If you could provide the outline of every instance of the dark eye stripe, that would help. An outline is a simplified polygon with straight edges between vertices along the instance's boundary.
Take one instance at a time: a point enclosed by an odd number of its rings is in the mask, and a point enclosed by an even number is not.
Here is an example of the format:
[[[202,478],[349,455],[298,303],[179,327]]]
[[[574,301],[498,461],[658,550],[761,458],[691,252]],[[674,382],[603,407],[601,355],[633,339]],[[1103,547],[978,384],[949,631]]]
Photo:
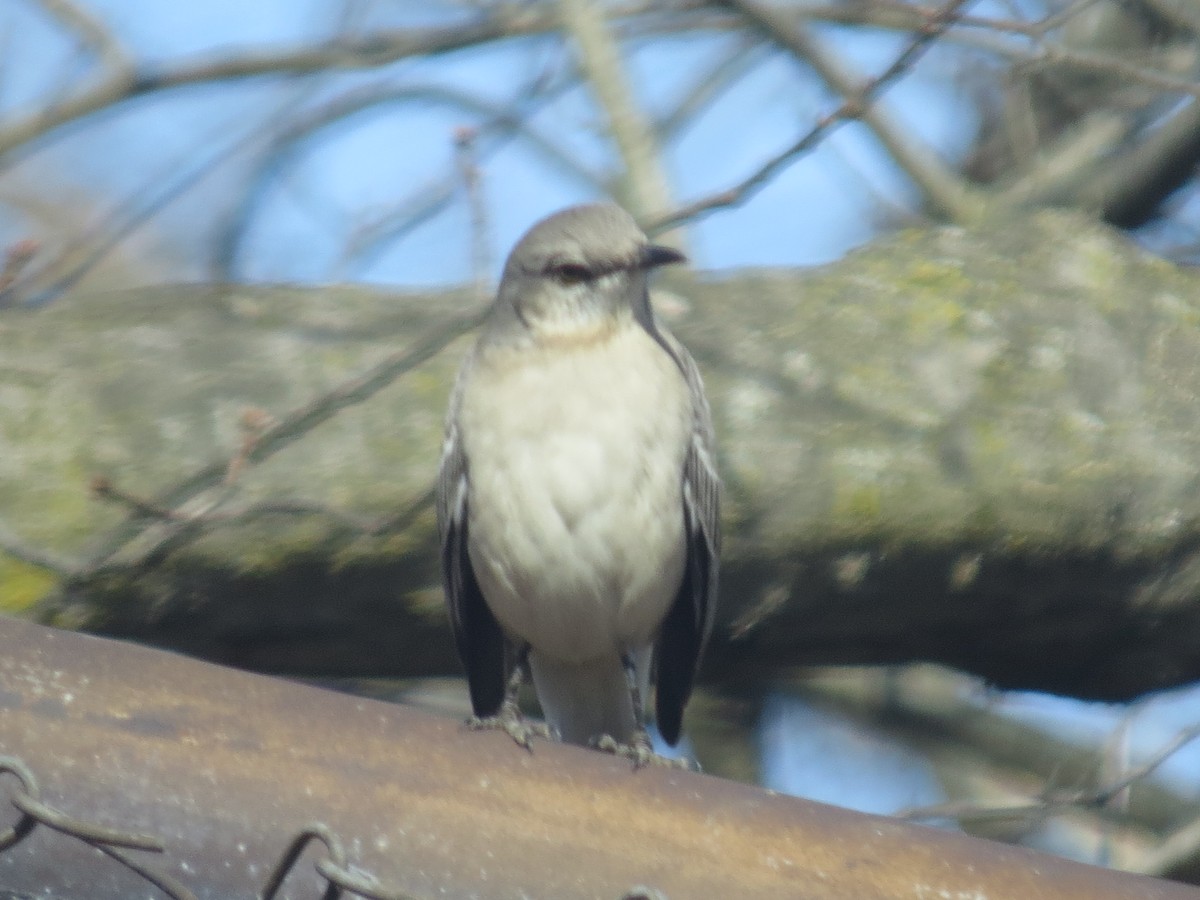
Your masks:
[[[547,274],[564,284],[575,284],[593,279],[596,274],[584,265],[573,263],[557,263],[549,266],[545,270]]]

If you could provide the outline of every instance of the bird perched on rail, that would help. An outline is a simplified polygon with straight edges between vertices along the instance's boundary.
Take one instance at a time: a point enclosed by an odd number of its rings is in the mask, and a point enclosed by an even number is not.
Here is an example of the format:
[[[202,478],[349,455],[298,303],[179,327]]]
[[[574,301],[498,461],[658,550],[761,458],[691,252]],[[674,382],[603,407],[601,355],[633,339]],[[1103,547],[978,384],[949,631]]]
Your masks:
[[[481,335],[460,369],[450,401],[437,493],[443,574],[458,650],[465,666],[477,725],[501,727],[526,747],[535,729],[521,719],[515,697],[528,668],[551,734],[571,743],[600,746],[644,763],[654,758],[643,722],[652,672],[656,682],[656,721],[664,740],[674,746],[714,616],[720,543],[719,496],[711,415],[696,363],[653,314],[646,285],[651,269],[686,259],[676,250],[651,244],[630,215],[612,204],[568,208],[536,224],[512,250]]]

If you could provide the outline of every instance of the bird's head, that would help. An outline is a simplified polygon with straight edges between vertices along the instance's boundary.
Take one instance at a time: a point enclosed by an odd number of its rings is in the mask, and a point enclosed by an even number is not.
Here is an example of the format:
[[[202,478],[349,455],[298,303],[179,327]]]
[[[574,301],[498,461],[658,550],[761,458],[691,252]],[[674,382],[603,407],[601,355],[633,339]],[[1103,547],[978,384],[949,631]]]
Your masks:
[[[629,213],[611,203],[571,207],[540,221],[525,234],[509,255],[498,292],[492,326],[526,333],[535,338],[582,339],[608,331],[627,317],[650,324],[646,279],[649,269],[686,260],[678,250],[651,244]]]

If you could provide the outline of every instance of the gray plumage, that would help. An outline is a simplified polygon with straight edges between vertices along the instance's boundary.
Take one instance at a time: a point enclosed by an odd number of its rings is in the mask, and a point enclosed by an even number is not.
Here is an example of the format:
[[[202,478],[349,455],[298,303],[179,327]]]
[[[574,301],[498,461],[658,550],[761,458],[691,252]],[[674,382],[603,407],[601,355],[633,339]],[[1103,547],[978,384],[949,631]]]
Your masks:
[[[606,735],[626,744],[642,733],[643,709],[634,709],[634,696],[647,697],[652,668],[656,679],[656,711],[660,733],[674,745],[714,616],[720,543],[719,496],[711,416],[698,369],[688,352],[659,324],[649,305],[645,276],[651,268],[684,259],[677,251],[651,245],[630,216],[611,204],[567,209],[536,224],[512,250],[482,335],[462,365],[451,398],[436,496],[444,581],[459,652],[465,665],[476,716],[495,716],[505,699],[510,672],[526,655],[546,721],[564,740],[587,745]]]

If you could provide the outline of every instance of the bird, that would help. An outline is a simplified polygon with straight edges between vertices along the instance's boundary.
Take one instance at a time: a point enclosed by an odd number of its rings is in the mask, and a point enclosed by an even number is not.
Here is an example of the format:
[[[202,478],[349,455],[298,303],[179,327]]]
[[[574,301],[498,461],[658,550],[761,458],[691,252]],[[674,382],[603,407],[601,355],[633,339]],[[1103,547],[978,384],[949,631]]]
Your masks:
[[[654,678],[656,727],[669,746],[679,742],[683,716],[714,621],[720,554],[720,496],[712,417],[697,364],[651,309],[647,281],[652,269],[687,261],[683,252],[651,243],[631,215],[615,204],[599,203],[566,208],[536,223],[513,247],[478,338],[457,373],[448,408],[436,495],[443,581],[457,648],[465,668],[476,727],[501,727],[525,748],[537,733],[631,757],[638,766],[655,759],[646,727],[646,698]],[[517,706],[517,692],[530,675],[546,725],[527,725]]]

